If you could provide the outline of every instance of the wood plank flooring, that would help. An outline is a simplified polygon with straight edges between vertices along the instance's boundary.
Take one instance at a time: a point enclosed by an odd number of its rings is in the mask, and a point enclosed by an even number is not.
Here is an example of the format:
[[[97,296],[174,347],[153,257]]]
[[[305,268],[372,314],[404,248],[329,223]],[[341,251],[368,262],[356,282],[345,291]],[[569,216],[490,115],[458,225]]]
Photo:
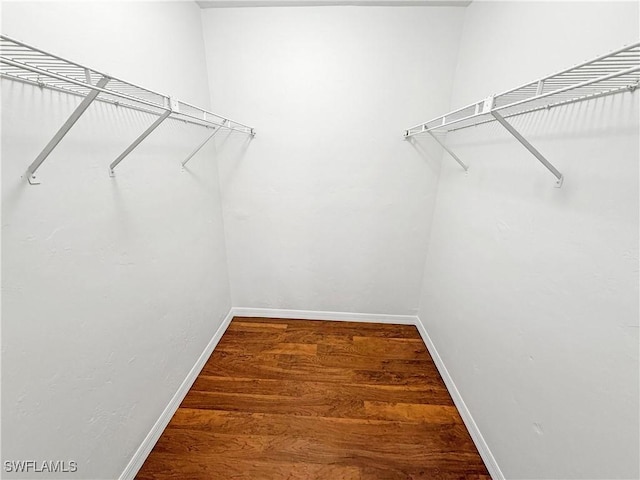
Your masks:
[[[457,480],[490,480],[488,473],[415,326],[253,318],[235,317],[137,476],[137,480],[166,479],[203,480],[255,479],[398,480],[402,479]]]

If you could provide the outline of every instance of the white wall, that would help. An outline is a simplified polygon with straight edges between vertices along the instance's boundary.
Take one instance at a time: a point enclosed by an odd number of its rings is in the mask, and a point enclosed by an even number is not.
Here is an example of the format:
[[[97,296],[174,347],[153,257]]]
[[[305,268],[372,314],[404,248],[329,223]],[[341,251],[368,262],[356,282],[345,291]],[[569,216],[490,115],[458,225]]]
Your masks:
[[[2,32],[137,83],[198,103],[256,126],[259,135],[250,143],[241,135],[222,136],[180,173],[178,163],[207,132],[168,121],[119,167],[115,180],[106,176],[106,166],[154,118],[95,103],[41,169],[42,186],[30,187],[19,176],[77,104],[77,99],[2,80],[2,106],[2,319],[3,459],[67,459],[79,462],[81,478],[116,478],[212,336],[231,303],[240,306],[403,314],[418,312],[507,478],[630,478],[638,476],[638,92],[531,115],[513,121],[567,176],[563,189],[553,189],[553,177],[496,124],[450,135],[448,142],[472,168],[467,176],[446,156],[429,139],[403,142],[400,129],[443,112],[638,39],[638,8],[633,3],[473,3],[469,8],[317,8],[223,9],[200,12],[193,3],[3,3]],[[219,182],[222,189],[232,293],[228,284]]]
[[[190,172],[180,172],[180,162],[209,131],[168,120],[117,168],[114,180],[107,175],[107,166],[155,117],[99,103],[93,104],[38,172],[42,185],[30,186],[19,177],[79,102],[76,98],[4,80],[2,84],[2,394],[3,460],[75,460],[80,467],[74,478],[117,478],[213,335],[231,305],[216,168],[211,148],[192,160]],[[196,3],[143,2],[3,3],[2,32],[122,78],[204,106],[209,104],[200,14]]]
[[[563,189],[554,188],[554,177],[500,126],[493,124],[450,134],[446,142],[471,166],[467,176],[460,176],[458,166],[449,157],[444,158],[426,264],[420,316],[507,479],[593,479],[638,478],[638,202],[639,146],[638,103],[639,91],[516,118],[512,123],[566,175]],[[638,40],[638,3],[555,2],[472,2],[466,14],[451,106],[464,105]]]
[[[392,8],[310,7],[306,8],[220,9],[202,11],[213,103],[232,116],[249,119],[259,132],[251,144],[217,139],[233,301],[236,306],[375,313],[416,314],[441,152],[433,143],[416,149],[402,139],[402,129],[448,108],[464,8]]]

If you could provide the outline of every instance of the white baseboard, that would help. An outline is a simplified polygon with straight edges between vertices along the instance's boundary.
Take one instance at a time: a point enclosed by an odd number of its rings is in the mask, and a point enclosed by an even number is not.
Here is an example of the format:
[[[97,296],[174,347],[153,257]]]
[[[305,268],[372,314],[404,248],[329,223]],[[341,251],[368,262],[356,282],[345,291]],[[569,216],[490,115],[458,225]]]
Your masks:
[[[234,316],[234,312],[232,307],[196,362],[162,413],[129,462],[120,476],[118,480],[133,480],[140,469],[163,432],[196,379],[226,330]]]
[[[416,326],[443,380],[469,432],[471,437],[493,480],[506,480],[494,457],[455,384],[420,318],[416,317]]]
[[[232,307],[229,312],[175,394],[137,450],[118,480],[133,480],[194,382],[234,317],[252,317],[323,320],[415,325],[419,332],[478,450],[493,480],[506,480],[476,424],[422,322],[417,316],[342,312],[336,312],[257,308]]]
[[[259,308],[255,308],[233,307],[234,316],[295,319],[343,321],[376,323],[416,325],[417,317],[412,315],[374,314],[368,313],[335,312],[323,311],[295,310],[285,309]]]

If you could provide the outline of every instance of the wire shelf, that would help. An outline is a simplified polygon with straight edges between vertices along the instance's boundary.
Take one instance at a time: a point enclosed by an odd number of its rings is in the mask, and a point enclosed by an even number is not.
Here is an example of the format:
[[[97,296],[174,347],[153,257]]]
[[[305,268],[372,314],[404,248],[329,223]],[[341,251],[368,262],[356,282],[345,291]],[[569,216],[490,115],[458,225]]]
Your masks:
[[[605,55],[507,91],[487,98],[409,128],[405,132],[406,137],[428,132],[441,133],[457,130],[496,120],[491,112],[499,112],[502,117],[506,118],[603,96],[636,89],[640,82],[640,41]]]
[[[235,130],[251,134],[253,128],[223,116],[181,101],[175,101],[168,96],[125,81],[42,50],[4,35],[0,35],[0,73],[2,77],[64,92],[84,97],[96,89],[101,93],[96,100],[145,111],[159,115],[168,110],[173,110],[170,116],[198,125]],[[105,87],[97,88],[97,81],[102,78],[110,79]]]
[[[256,134],[252,127],[188,103],[117,78],[107,74],[63,58],[4,35],[0,35],[0,77],[85,98],[28,169],[27,174],[30,183],[35,183],[35,172],[93,101],[98,101],[146,112],[158,116],[157,120],[130,145],[109,167],[109,172],[113,176],[113,169],[140,143],[167,118],[172,118],[193,124],[211,128],[215,131],[207,138],[207,142],[221,129],[241,132],[252,136]],[[204,146],[205,141],[184,161],[183,165]]]

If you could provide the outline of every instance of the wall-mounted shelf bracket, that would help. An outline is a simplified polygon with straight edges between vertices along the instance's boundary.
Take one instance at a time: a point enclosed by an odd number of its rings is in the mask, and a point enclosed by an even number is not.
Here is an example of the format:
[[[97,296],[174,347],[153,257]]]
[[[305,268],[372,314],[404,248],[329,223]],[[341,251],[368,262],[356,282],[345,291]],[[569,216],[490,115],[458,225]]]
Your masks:
[[[114,171],[115,167],[127,156],[148,136],[172,113],[172,110],[167,110],[150,126],[137,138],[109,165],[109,174],[111,177],[115,176]]]
[[[439,145],[465,170],[465,172],[468,171],[468,166],[453,152],[433,133],[431,131],[427,132],[432,136]]]
[[[28,168],[25,175],[30,185],[39,185],[40,183],[35,174],[38,169],[44,162],[50,154],[78,120],[100,93],[100,90],[95,89],[88,94],[77,107],[44,148]],[[106,86],[110,79],[104,75],[95,85],[100,89]]]
[[[556,178],[556,185],[559,189],[563,183],[563,176],[554,165],[553,165],[530,143],[510,124],[496,111],[491,111],[491,115],[513,136],[548,169]]]
[[[423,125],[420,133],[425,132],[430,134],[434,139],[467,173],[469,167],[450,149],[433,133],[427,129],[426,125]],[[405,140],[412,140],[412,136],[416,133],[411,134],[409,130],[406,130],[404,136]]]
[[[75,96],[82,97],[82,101],[26,171],[26,177],[30,184],[38,184],[35,173],[57,145],[94,100],[121,108],[131,109],[160,117],[122,153],[109,167],[111,177],[115,167],[167,118],[207,128],[216,131],[221,128],[253,136],[256,130],[249,126],[197,106],[125,81],[27,44],[0,33],[0,77],[33,86]]]
[[[221,128],[219,127],[214,130],[210,135],[193,150],[181,164],[183,169],[187,163],[212,139],[217,135]],[[225,119],[222,123],[223,125],[227,123]],[[253,132],[252,135],[253,137]]]
[[[492,95],[463,107],[406,129],[404,135],[407,138],[426,133],[434,134],[452,132],[496,121],[501,124],[555,176],[557,186],[562,186],[564,176],[505,119],[562,106],[616,94],[635,91],[640,84],[640,42],[624,47],[593,59],[498,94]],[[464,167],[464,165],[449,149],[439,142],[454,159]]]

